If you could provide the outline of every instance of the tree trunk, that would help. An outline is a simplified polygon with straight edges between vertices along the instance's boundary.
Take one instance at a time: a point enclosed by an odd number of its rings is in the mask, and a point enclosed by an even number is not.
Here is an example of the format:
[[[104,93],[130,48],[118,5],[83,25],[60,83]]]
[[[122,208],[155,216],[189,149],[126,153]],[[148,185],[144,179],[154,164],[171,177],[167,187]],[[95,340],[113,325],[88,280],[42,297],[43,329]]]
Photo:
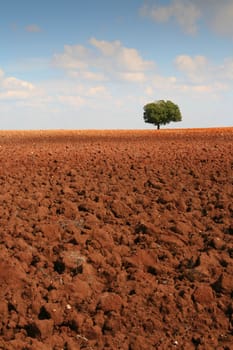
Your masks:
[[[157,130],[160,130],[160,124],[157,124]]]

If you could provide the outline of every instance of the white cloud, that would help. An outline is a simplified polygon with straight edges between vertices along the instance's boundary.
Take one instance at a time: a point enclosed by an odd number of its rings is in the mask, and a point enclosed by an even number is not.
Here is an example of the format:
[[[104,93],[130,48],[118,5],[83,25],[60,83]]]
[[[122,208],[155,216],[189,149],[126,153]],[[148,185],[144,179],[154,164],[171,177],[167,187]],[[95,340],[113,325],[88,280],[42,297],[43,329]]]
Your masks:
[[[140,9],[140,13],[144,16],[150,18],[156,22],[163,23],[173,20],[188,34],[195,34],[198,30],[198,26],[201,19],[208,26],[218,34],[233,37],[233,28],[232,24],[233,12],[233,0],[227,0],[222,1],[216,0],[197,0],[193,1],[189,0],[170,0],[167,5],[152,4],[150,5],[146,4]]]
[[[139,102],[138,97],[144,93],[144,97],[165,98],[176,96],[187,96],[190,94],[199,98],[203,96],[215,97],[230,89],[232,85],[233,67],[233,59],[226,59],[219,66],[208,60],[207,57],[201,55],[191,56],[183,54],[176,57],[174,61],[175,65],[175,72],[170,76],[161,75],[157,70],[155,62],[145,61],[136,49],[124,47],[120,41],[109,42],[92,38],[89,43],[92,47],[78,46],[65,46],[64,52],[54,56],[54,65],[65,70],[67,79],[50,90],[61,96],[66,96],[58,101],[79,107],[84,105],[90,108],[101,108],[101,104],[105,103],[107,98],[113,105],[118,100],[120,106],[122,100],[117,98],[116,90],[111,88],[110,82],[120,86],[120,94],[127,94],[129,87],[123,83],[127,82],[131,84],[130,90],[135,92],[136,100]],[[63,91],[58,91],[62,87]],[[101,83],[96,85],[97,81]],[[79,100],[80,97],[85,100]]]
[[[149,96],[152,96],[154,94],[154,90],[151,86],[147,86],[145,89],[145,94]]]
[[[49,108],[50,103],[53,103],[53,98],[47,93],[46,88],[40,87],[39,85],[35,85],[28,81],[16,78],[16,77],[6,75],[3,70],[0,69],[0,98],[1,108],[6,109],[10,112],[14,114],[16,110],[18,114],[20,110],[26,113],[27,109],[32,109],[35,111],[45,110]]]
[[[122,46],[120,41],[118,40],[112,42],[108,42],[103,40],[98,40],[94,38],[91,38],[89,41],[91,45],[95,47],[105,56],[110,56],[110,57],[115,55],[118,54],[119,50],[121,50]]]
[[[41,28],[37,25],[36,24],[32,24],[27,26],[26,25],[25,29],[27,32],[36,33],[41,32]]]
[[[168,76],[166,77],[159,74],[153,74],[150,79],[149,81],[148,79],[145,89],[145,93],[150,96],[153,93],[161,92],[161,94],[166,95],[167,92],[170,91],[178,91],[176,90],[180,89],[180,83],[175,76]]]
[[[226,58],[223,63],[219,66],[219,70],[218,75],[219,76],[227,81],[233,81],[233,57],[231,58]]]
[[[19,90],[23,89],[29,91],[31,91],[35,89],[35,87],[32,83],[22,80],[20,80],[14,77],[4,78],[2,85],[5,89],[12,89]]]
[[[85,104],[85,99],[80,96],[74,96],[70,95],[72,96],[62,95],[64,96],[60,95],[62,96],[58,96],[58,101],[64,104],[68,105],[72,107],[79,108]]]
[[[157,73],[151,74],[150,79],[146,80],[144,91],[145,96],[149,97],[156,96],[156,99],[163,98],[174,98],[174,96],[182,98],[190,98],[187,96],[192,96],[192,98],[200,98],[208,96],[208,98],[220,98],[226,91],[231,91],[233,84],[233,59],[226,59],[221,65],[216,65],[208,60],[205,56],[195,56],[181,55],[176,57],[175,61],[176,72],[177,72],[176,76],[163,76]]]
[[[216,0],[207,0],[208,7],[203,9],[207,10],[206,11],[206,16],[211,27],[215,32],[221,35],[233,37],[233,27],[232,23],[233,19],[233,1],[231,0],[226,0],[222,1]],[[200,5],[201,7],[201,3],[200,1]]]
[[[91,81],[104,81],[108,80],[106,76],[102,73],[97,73],[90,71],[70,71],[69,69],[68,74],[71,78],[86,80]]]
[[[201,86],[212,86],[212,88],[208,90],[214,90],[218,91],[225,90],[231,86],[233,82],[233,58],[229,58],[224,60],[222,64],[218,65],[214,64],[208,60],[205,56],[196,56],[192,57],[188,55],[181,55],[176,57],[175,62],[176,67],[184,76],[186,83],[193,85],[200,85],[199,91],[205,91]]]
[[[166,6],[154,5],[150,6],[146,5],[140,10],[141,14],[152,19],[157,22],[167,22],[171,19],[174,19],[183,29],[183,30],[189,34],[195,34],[197,31],[197,23],[201,16],[201,12],[199,8],[192,1],[186,0],[174,0]]]
[[[27,99],[31,97],[35,94],[36,90],[35,86],[31,83],[27,81],[21,80],[14,77],[5,77],[4,71],[0,69],[0,99],[3,100],[9,100]]]
[[[146,81],[146,75],[142,72],[129,72],[125,73],[122,73],[119,75],[122,79],[123,80],[131,82],[140,83]]]
[[[136,49],[124,47],[119,40],[111,42],[99,40],[92,38],[88,41],[92,49],[79,45],[65,45],[63,53],[57,54],[54,55],[52,63],[56,67],[64,69],[70,76],[76,77],[80,77],[92,80],[107,80],[111,78],[135,81],[143,81],[143,74],[154,66],[154,62],[150,61],[144,60]]]
[[[21,100],[27,99],[31,96],[28,91],[12,90],[8,90],[10,91],[0,92],[0,100]]]
[[[91,54],[88,49],[83,46],[79,45],[65,45],[64,48],[64,52],[60,54],[55,54],[53,58],[53,65],[57,67],[62,68],[69,71],[86,70],[87,70],[90,63],[89,61],[90,61]]]
[[[100,86],[95,86],[91,87],[88,89],[87,90],[86,94],[89,96],[109,96],[109,93],[106,87],[102,85],[98,85]]]
[[[195,85],[197,86],[193,86],[192,89],[194,91],[200,93],[213,93],[211,92],[216,91],[216,86],[208,85]]]
[[[59,109],[63,110],[65,106],[73,110],[79,110],[83,107],[90,109],[96,109],[100,106],[107,102],[111,98],[111,94],[107,87],[103,85],[94,85],[90,82],[82,82],[78,83],[72,79],[68,79],[47,82],[43,84],[43,90],[47,90],[47,95],[51,97],[51,101]]]
[[[136,49],[134,49],[122,47],[119,51],[116,59],[118,63],[120,69],[124,68],[122,69],[125,71],[138,72],[142,72],[147,70],[151,68],[153,64],[152,62],[143,60],[141,56],[139,54]]]
[[[100,41],[92,37],[89,42],[100,51],[103,56],[102,58],[105,62],[102,61],[102,63],[109,63],[113,64],[119,71],[128,71],[141,72],[151,68],[153,64],[152,62],[143,60],[143,59],[139,54],[137,50],[133,48],[129,48],[122,46],[121,42],[117,40],[117,41],[110,42],[104,41]],[[109,62],[108,56],[110,58],[111,62]]]
[[[206,57],[204,56],[196,56],[192,57],[188,55],[181,55],[176,57],[175,62],[177,69],[185,73],[191,81],[191,82],[198,83],[203,82],[211,68],[209,63]]]

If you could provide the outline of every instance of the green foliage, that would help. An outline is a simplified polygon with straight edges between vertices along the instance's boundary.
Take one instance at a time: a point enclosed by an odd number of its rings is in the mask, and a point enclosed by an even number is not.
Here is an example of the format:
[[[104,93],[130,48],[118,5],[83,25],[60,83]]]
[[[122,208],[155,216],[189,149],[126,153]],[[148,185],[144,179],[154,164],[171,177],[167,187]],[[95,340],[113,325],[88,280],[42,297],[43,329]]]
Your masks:
[[[144,106],[144,115],[143,115],[145,123],[150,123],[156,125],[159,130],[160,126],[160,125],[164,125],[169,123],[172,122],[177,122],[182,120],[182,118],[180,110],[178,106],[171,101],[168,101],[160,100],[155,102],[149,103]]]

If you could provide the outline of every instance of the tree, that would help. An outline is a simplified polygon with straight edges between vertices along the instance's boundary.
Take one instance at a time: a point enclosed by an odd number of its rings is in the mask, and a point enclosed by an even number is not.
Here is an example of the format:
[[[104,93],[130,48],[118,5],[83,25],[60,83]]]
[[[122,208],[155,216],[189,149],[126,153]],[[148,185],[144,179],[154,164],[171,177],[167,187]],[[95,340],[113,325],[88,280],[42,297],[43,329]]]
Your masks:
[[[172,122],[177,122],[182,120],[182,118],[180,110],[178,106],[171,101],[168,101],[160,100],[150,103],[146,104],[144,107],[144,115],[143,115],[145,123],[150,123],[156,125],[158,130],[159,128],[160,130],[160,125],[164,125],[169,123]]]

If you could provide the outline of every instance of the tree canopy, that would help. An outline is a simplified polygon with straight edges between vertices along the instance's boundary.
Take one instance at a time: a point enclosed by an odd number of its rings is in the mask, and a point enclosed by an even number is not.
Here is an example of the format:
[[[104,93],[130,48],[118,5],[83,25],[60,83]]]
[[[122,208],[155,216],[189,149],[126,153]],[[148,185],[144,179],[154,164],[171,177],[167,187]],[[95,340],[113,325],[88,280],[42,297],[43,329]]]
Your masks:
[[[144,107],[144,113],[143,118],[144,116],[144,122],[153,124],[157,126],[157,129],[160,129],[160,125],[164,125],[169,123],[172,122],[177,122],[182,120],[182,118],[180,110],[178,106],[171,101],[167,100],[168,101],[161,100],[150,103],[146,104]]]

